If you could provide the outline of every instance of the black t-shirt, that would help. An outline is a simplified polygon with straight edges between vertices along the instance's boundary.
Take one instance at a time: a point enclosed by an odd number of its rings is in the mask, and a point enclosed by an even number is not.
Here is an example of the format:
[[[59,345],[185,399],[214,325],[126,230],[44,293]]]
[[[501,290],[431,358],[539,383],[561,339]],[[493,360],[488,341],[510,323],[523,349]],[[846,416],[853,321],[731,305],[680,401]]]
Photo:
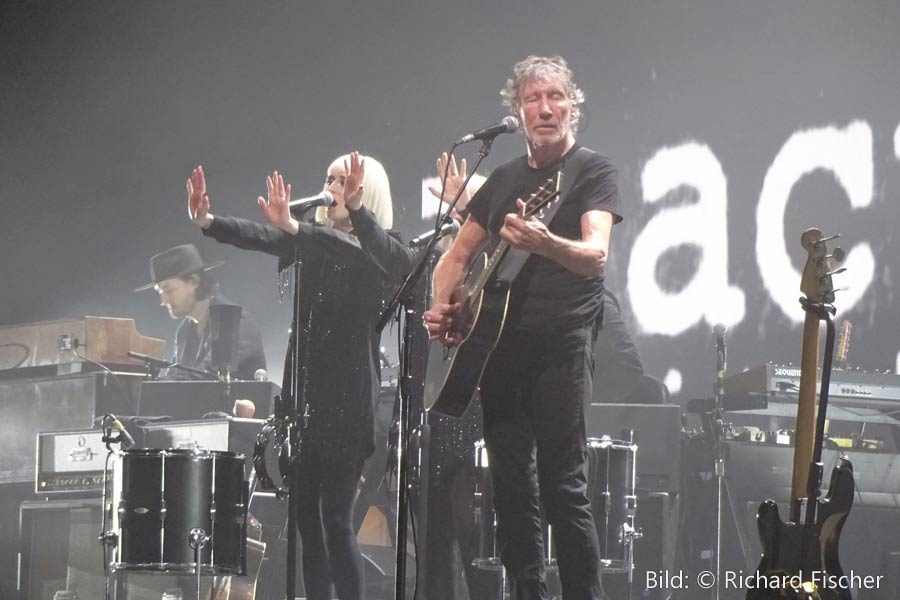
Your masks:
[[[579,327],[591,322],[598,316],[602,302],[603,277],[589,278],[573,273],[554,261],[538,255],[531,255],[512,285],[506,326],[531,330],[556,330],[560,328]],[[490,233],[494,245],[499,241],[499,233],[506,214],[516,211],[516,199],[526,199],[550,177],[563,168],[565,162],[580,146],[576,144],[558,163],[539,169],[529,167],[526,156],[519,157],[497,168],[487,179],[468,205],[469,215]],[[549,231],[561,237],[573,240],[581,240],[581,216],[592,209],[612,212],[615,223],[621,222],[616,169],[606,157],[593,152],[583,165],[549,225]]]

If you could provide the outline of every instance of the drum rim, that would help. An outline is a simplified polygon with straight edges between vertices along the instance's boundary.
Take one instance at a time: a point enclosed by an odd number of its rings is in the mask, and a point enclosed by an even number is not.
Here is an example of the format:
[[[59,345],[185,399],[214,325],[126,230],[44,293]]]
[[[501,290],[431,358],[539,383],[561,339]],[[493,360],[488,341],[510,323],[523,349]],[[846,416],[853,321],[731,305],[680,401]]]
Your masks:
[[[136,457],[153,456],[161,456],[164,451],[163,449],[147,448],[132,448],[134,449],[125,450],[121,452],[122,457],[124,458],[132,456]]]
[[[195,573],[195,563],[152,563],[114,562],[109,564],[112,571],[143,571],[160,574],[171,573]],[[246,571],[239,565],[237,567],[213,564],[209,563],[201,563],[200,568],[201,574],[208,575],[245,575]]]
[[[631,451],[636,451],[639,446],[635,443],[629,441],[614,439],[607,436],[595,437],[591,436],[586,438],[586,445],[588,448],[603,449],[608,448],[621,449]]]
[[[184,457],[195,457],[236,458],[243,455],[231,451],[211,450],[203,448],[171,448],[162,450],[167,456]]]
[[[225,459],[232,458],[242,460],[246,458],[245,454],[232,451],[212,450],[200,448],[139,448],[126,450],[121,453],[123,458],[132,457],[138,458],[151,457],[186,457],[190,458],[197,457],[214,457],[217,459]]]

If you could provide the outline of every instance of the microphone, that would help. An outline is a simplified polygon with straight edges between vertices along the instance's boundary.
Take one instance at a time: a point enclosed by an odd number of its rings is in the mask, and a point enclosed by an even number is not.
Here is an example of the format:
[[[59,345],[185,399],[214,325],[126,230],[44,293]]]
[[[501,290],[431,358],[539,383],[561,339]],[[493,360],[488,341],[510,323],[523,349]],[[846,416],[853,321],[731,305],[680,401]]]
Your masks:
[[[170,368],[173,364],[171,362],[141,353],[130,351],[126,353],[130,357],[141,360],[150,365],[159,368]]]
[[[469,141],[491,139],[502,133],[513,133],[518,129],[519,125],[518,119],[511,115],[507,115],[500,123],[484,129],[465,135],[456,142],[457,145],[469,142]]]
[[[409,246],[413,248],[417,248],[428,244],[435,235],[434,230],[429,230],[412,239],[409,243]],[[454,219],[449,222],[442,225],[438,233],[438,239],[449,235],[455,235],[460,229],[460,224]]]
[[[120,443],[123,449],[127,449],[132,447],[135,445],[135,441],[123,424],[115,415],[110,414],[112,421],[112,427],[119,432],[120,439]]]
[[[716,340],[716,347],[721,357],[722,364],[725,365],[726,348],[725,339],[725,335],[727,331],[727,327],[723,324],[719,323],[713,326],[713,330]]]
[[[315,195],[290,201],[289,208],[291,213],[301,213],[313,208],[322,206],[329,207],[335,206],[336,202],[330,192],[326,190]]]
[[[720,398],[724,396],[724,391],[725,373],[727,369],[726,347],[725,340],[725,334],[728,328],[723,324],[719,323],[713,326],[713,332],[716,340],[717,358],[716,382],[715,387],[716,395]]]

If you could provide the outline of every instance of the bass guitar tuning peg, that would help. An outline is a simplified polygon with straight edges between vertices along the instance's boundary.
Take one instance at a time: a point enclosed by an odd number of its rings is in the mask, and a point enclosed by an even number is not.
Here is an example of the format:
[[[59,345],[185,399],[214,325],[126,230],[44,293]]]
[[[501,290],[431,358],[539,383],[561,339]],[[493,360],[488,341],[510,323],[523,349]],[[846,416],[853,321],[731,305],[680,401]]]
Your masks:
[[[826,275],[830,277],[831,276],[845,272],[847,270],[845,266],[840,268],[826,273]]]
[[[837,262],[843,262],[846,255],[845,251],[840,247],[838,246],[833,249],[831,254],[825,256],[826,259],[832,259]]]

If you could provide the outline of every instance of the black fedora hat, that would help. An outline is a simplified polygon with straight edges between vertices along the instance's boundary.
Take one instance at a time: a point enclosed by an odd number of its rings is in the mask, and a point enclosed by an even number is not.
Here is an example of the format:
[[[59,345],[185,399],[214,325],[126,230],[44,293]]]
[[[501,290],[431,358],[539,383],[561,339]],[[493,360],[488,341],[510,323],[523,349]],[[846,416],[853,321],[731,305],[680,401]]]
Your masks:
[[[225,261],[220,261],[208,264],[204,263],[197,248],[192,244],[186,244],[171,248],[152,257],[149,262],[152,282],[135,289],[135,292],[149,289],[164,280],[210,270],[222,265]]]

